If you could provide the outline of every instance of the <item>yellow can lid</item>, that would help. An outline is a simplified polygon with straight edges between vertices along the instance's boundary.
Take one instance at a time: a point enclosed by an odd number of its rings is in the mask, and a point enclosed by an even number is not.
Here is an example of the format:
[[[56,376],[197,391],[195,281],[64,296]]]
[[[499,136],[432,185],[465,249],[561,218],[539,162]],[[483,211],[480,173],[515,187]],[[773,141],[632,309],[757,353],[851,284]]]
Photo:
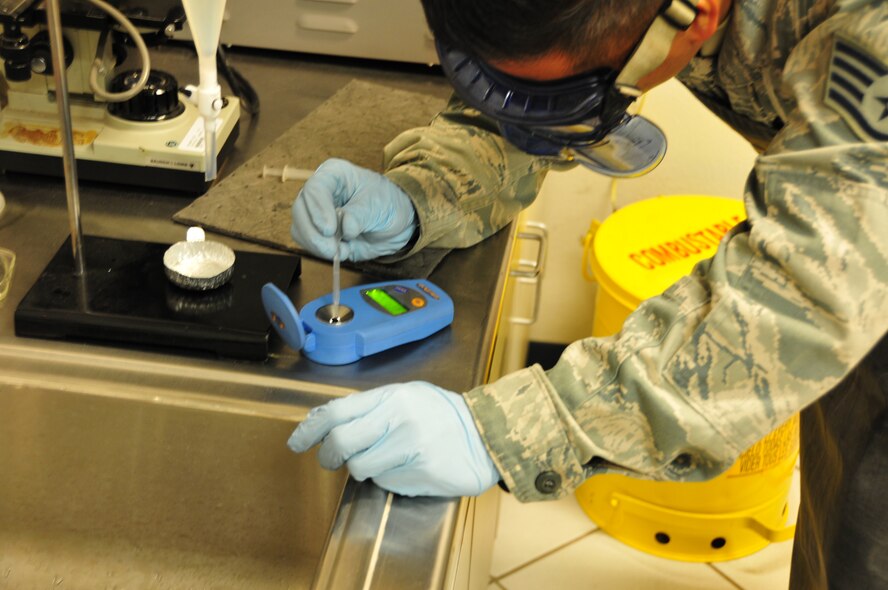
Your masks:
[[[634,203],[615,212],[602,223],[595,234],[590,263],[599,285],[628,309],[634,309],[641,301],[660,294],[683,276],[689,274],[696,263],[714,255],[720,240],[730,229],[745,218],[743,203],[736,199],[698,195],[675,195],[657,197]]]

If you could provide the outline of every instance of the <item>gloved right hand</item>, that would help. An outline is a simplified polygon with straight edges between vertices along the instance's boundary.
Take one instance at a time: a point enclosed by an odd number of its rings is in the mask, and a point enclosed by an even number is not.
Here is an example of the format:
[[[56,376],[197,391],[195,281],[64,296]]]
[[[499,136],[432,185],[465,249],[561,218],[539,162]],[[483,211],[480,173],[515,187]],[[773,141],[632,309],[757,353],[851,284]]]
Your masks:
[[[318,458],[322,467],[334,470],[345,464],[354,478],[360,481],[371,478],[382,488],[407,496],[477,496],[496,484],[501,477],[484,444],[468,406],[461,395],[426,382],[387,385],[334,400],[312,410],[288,440],[288,445],[296,452],[303,452],[320,443]]]
[[[292,207],[291,235],[298,245],[314,255],[329,259],[333,258],[335,251],[337,223],[337,209],[341,209],[341,229],[340,256],[342,260],[361,261],[395,253],[407,245],[417,227],[415,210],[409,197],[396,185],[381,175],[340,159],[329,159],[320,166],[304,185]]]

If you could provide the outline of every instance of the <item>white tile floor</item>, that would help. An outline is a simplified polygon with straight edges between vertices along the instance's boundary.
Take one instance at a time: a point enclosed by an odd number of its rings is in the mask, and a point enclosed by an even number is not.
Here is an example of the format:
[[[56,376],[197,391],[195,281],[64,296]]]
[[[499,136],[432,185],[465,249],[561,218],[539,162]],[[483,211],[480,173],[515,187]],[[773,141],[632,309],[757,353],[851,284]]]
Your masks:
[[[488,590],[563,590],[584,589],[621,590],[785,590],[788,586],[792,541],[774,544],[751,556],[737,560],[710,564],[688,563],[663,559],[628,547],[601,531],[588,519],[572,496],[556,502],[521,504],[508,494],[502,493],[499,522],[491,569],[491,583]],[[794,522],[799,500],[799,477],[796,469],[790,499],[790,519]]]

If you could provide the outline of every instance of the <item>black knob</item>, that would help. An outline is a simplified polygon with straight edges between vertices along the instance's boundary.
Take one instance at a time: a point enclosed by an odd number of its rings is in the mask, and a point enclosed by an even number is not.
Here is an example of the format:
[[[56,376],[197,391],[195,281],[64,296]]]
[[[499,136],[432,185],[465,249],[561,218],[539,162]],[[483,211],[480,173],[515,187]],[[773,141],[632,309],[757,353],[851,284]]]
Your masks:
[[[30,64],[30,40],[28,36],[22,33],[20,28],[15,25],[6,25],[0,39],[0,56],[5,62],[4,66],[5,76],[9,81],[28,81],[31,75]]]
[[[160,121],[174,118],[182,114],[185,110],[185,105],[179,100],[178,83],[172,75],[159,70],[152,70],[144,87],[136,96],[126,102],[111,103],[108,108],[111,114],[127,120],[136,121]],[[140,70],[132,70],[118,75],[112,81],[110,91],[116,93],[124,92],[134,87],[140,76]]]
[[[48,76],[53,76],[52,51],[49,36],[46,31],[40,31],[31,40],[31,50],[29,67],[32,73]],[[63,37],[63,44],[66,69],[73,63],[74,53],[73,46],[67,39]]]

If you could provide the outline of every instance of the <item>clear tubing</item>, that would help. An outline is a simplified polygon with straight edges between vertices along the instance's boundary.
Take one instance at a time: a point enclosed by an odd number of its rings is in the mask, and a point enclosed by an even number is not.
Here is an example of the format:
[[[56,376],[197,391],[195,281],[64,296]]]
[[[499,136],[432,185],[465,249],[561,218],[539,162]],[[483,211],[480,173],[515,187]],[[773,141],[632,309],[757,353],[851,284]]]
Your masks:
[[[217,144],[216,131],[217,123],[216,119],[212,119],[204,118],[205,128],[205,180],[210,181],[215,179],[217,175]]]
[[[204,121],[205,138],[205,180],[210,181],[215,179],[217,174],[217,139],[216,132],[218,124],[218,118],[222,103],[221,88],[218,83],[218,78],[214,53],[210,57],[199,51],[199,68],[200,80],[197,91],[197,102],[198,110]]]
[[[96,96],[109,102],[123,102],[132,99],[141,92],[147,82],[151,69],[148,49],[138,29],[117,9],[102,0],[90,0],[90,2],[108,14],[124,28],[137,48],[142,63],[142,67],[138,81],[130,90],[118,93],[112,93],[101,87],[98,81],[100,70],[104,67],[101,56],[97,55],[89,74],[89,82],[91,89]]]

